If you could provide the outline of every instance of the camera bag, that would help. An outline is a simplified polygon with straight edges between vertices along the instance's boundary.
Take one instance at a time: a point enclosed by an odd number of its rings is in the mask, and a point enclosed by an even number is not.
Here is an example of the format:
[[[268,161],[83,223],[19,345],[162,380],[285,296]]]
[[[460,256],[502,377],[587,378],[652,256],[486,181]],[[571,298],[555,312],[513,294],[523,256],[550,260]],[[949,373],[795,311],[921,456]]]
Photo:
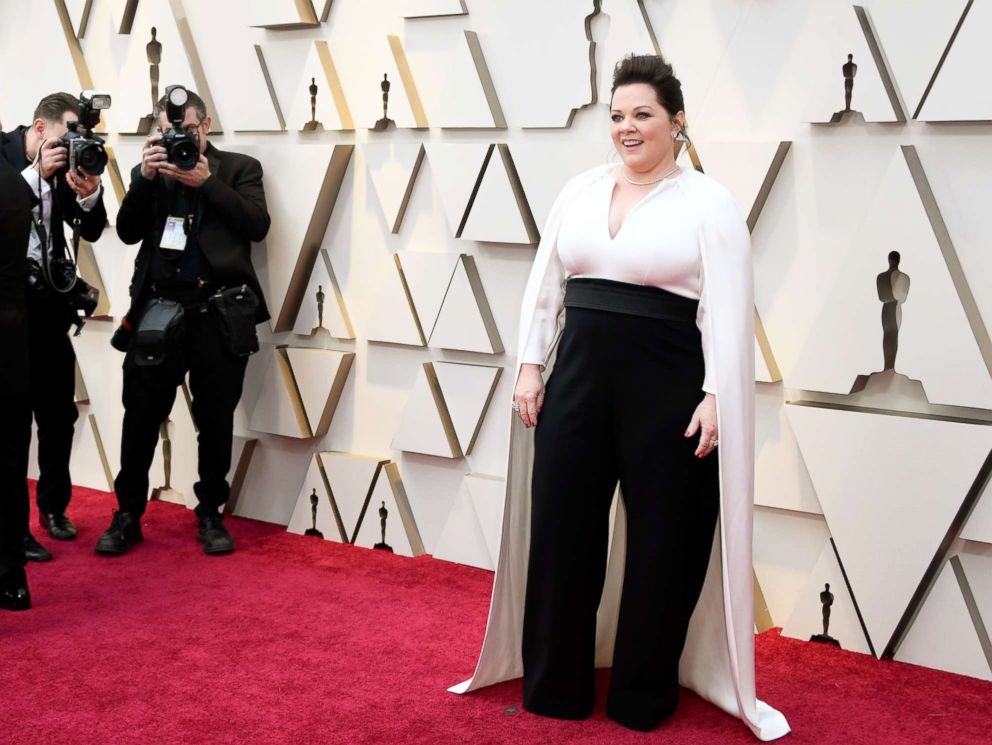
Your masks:
[[[228,351],[235,357],[247,357],[259,350],[256,326],[256,315],[259,304],[258,298],[252,289],[245,284],[238,287],[221,290],[212,298],[219,317],[221,334]]]
[[[157,366],[169,357],[181,353],[185,330],[183,305],[173,300],[153,298],[146,305],[134,334],[133,347],[133,355],[134,363],[139,366]]]

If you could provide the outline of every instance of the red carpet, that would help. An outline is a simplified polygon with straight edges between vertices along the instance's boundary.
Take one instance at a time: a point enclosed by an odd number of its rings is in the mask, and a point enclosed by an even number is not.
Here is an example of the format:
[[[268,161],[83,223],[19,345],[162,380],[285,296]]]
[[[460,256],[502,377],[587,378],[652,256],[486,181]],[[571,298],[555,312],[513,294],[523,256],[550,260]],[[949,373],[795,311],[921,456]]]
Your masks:
[[[144,522],[146,542],[119,560],[95,556],[92,545],[110,520],[111,495],[79,489],[70,512],[81,532],[74,544],[42,540],[57,554],[54,563],[28,567],[36,608],[20,615],[0,611],[0,744],[13,745],[152,743],[334,743],[392,745],[407,743],[676,743],[688,745],[756,742],[739,722],[687,693],[675,717],[650,735],[629,732],[604,719],[602,699],[594,717],[586,722],[562,722],[504,710],[519,705],[519,681],[466,696],[447,694],[444,688],[470,675],[484,627],[492,575],[425,557],[414,560],[287,534],[281,527],[240,519],[228,521],[240,549],[230,557],[206,557],[196,542],[192,513],[171,504],[152,504]],[[790,640],[770,631],[757,640],[758,688],[763,698],[786,713],[795,731],[783,742],[852,745],[926,744],[963,745],[992,743],[992,684]]]

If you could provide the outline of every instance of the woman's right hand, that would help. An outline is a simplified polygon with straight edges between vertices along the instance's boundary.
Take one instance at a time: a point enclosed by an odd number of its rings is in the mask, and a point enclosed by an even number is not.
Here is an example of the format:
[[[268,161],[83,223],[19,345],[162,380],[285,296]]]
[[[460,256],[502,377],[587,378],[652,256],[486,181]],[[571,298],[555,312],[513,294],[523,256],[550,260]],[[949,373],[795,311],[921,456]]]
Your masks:
[[[517,407],[517,413],[524,425],[529,428],[537,425],[537,416],[543,406],[544,394],[544,383],[539,364],[524,363],[521,368],[514,393],[514,402]]]

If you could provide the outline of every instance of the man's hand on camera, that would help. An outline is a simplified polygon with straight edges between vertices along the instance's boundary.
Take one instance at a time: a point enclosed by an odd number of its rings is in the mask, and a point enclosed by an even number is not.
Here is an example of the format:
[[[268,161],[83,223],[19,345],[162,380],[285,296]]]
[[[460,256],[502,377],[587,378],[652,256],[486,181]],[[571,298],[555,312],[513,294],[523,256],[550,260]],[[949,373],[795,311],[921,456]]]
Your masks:
[[[197,164],[192,170],[183,170],[171,163],[166,163],[159,166],[160,172],[173,178],[180,183],[191,188],[198,188],[202,186],[210,176],[210,172],[208,163],[204,155],[200,154]]]
[[[40,157],[36,167],[39,171],[42,177],[47,180],[54,174],[65,166],[67,162],[68,154],[67,149],[58,145],[58,140],[54,138],[48,138],[42,144],[40,151]]]
[[[165,148],[158,143],[162,140],[161,132],[153,134],[147,139],[143,150],[143,154],[141,166],[141,175],[148,180],[153,180],[157,177],[159,170],[162,165],[167,163],[167,157]]]
[[[79,198],[84,199],[90,196],[100,188],[101,180],[101,176],[87,174],[83,169],[79,168],[76,172],[68,171],[66,178],[67,182],[70,188],[76,193]]]

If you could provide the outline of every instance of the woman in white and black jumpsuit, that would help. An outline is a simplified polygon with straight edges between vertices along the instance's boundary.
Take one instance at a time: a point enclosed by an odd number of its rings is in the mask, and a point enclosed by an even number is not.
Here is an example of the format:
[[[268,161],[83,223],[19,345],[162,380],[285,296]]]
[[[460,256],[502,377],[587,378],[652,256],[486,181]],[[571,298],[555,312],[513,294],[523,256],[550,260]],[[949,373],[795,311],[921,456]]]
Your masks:
[[[524,706],[534,713],[563,718],[584,718],[593,711],[596,616],[606,572],[611,499],[619,481],[627,518],[627,555],[607,708],[608,716],[629,728],[648,731],[672,714],[677,704],[679,663],[689,622],[706,574],[720,502],[718,458],[709,456],[718,445],[715,387],[707,375],[706,295],[698,242],[700,216],[687,202],[692,193],[681,185],[695,174],[675,166],[675,139],[685,131],[681,84],[660,56],[628,57],[616,66],[611,110],[613,140],[623,162],[586,186],[563,213],[556,250],[528,338],[513,403],[525,425],[536,426],[532,490],[531,533],[523,632]],[[562,306],[566,322],[546,391],[540,374],[554,340]]]

